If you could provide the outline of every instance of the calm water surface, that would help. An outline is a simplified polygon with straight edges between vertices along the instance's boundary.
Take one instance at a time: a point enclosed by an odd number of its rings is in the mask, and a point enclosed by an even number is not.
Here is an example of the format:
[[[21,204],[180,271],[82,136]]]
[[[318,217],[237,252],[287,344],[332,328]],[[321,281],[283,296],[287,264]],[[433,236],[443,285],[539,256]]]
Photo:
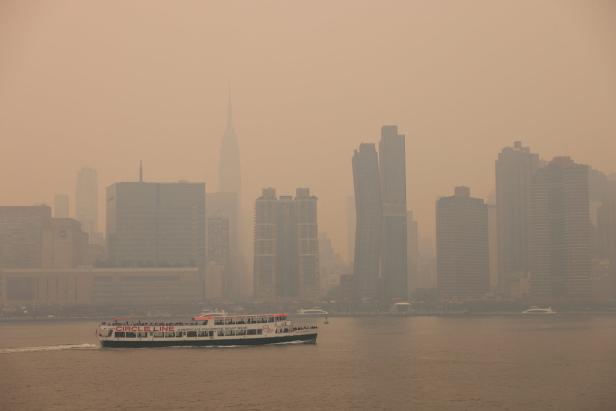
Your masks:
[[[317,345],[297,345],[226,348],[100,349],[96,344],[93,322],[14,323],[0,325],[0,410],[79,410],[122,409],[131,410],[186,409],[248,409],[252,410],[319,409],[588,410],[616,410],[616,316],[556,316],[547,317],[494,317],[334,318],[320,329]]]

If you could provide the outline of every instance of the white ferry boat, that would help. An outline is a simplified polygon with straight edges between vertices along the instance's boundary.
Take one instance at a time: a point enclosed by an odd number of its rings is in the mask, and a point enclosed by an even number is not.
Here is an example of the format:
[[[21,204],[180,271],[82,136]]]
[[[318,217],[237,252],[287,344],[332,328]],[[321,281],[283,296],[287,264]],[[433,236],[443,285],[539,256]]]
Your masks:
[[[543,308],[535,306],[533,306],[523,311],[522,314],[531,315],[547,315],[556,314],[556,310],[555,312],[551,307]]]
[[[299,308],[301,309],[297,310],[296,315],[300,316],[309,317],[326,317],[329,313],[321,308],[315,307],[316,308],[311,308],[307,309]]]
[[[222,313],[203,313],[187,322],[152,321],[148,322],[111,321],[101,323],[97,330],[97,335],[102,347],[117,347],[130,348],[153,347],[186,346],[218,346],[257,345],[294,342],[303,343],[316,343],[317,335],[317,325],[310,321],[300,320],[291,321],[286,314],[231,315]]]

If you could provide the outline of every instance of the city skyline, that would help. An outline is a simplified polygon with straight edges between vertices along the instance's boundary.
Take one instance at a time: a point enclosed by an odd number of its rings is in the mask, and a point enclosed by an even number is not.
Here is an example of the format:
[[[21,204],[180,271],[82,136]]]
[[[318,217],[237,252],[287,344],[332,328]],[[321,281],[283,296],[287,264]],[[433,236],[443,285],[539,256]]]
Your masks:
[[[0,31],[4,40],[0,52],[8,62],[0,75],[1,136],[11,141],[0,164],[3,187],[0,204],[50,203],[57,192],[73,193],[75,171],[85,164],[99,170],[99,188],[134,176],[137,162],[143,159],[149,181],[206,181],[210,190],[216,189],[221,137],[226,127],[228,84],[232,84],[235,130],[241,138],[244,215],[251,215],[250,203],[266,185],[288,193],[298,185],[311,187],[321,197],[321,224],[339,251],[346,249],[345,223],[337,217],[345,212],[345,198],[352,193],[351,173],[348,167],[348,150],[378,135],[381,124],[398,124],[412,139],[407,150],[409,206],[425,233],[434,232],[434,201],[457,185],[471,186],[475,195],[485,199],[494,188],[492,166],[495,153],[519,139],[547,159],[565,154],[606,173],[614,173],[616,91],[616,40],[613,4],[590,6],[560,1],[557,13],[553,3],[536,5],[399,4],[372,10],[342,2],[330,6],[330,20],[317,5],[307,5],[301,14],[285,8],[251,6],[235,10],[230,4],[186,6],[190,12],[153,7],[144,10],[127,1],[120,14],[110,6],[85,1],[44,14],[34,14],[27,5],[10,0],[2,3]],[[458,43],[469,45],[466,57],[460,57]],[[30,21],[26,34],[20,34],[21,21]],[[49,57],[50,52],[63,64],[57,67]],[[261,54],[275,56],[274,61],[260,59]],[[395,54],[396,64],[382,64]],[[28,173],[24,173],[23,159],[29,159]],[[99,211],[105,207],[99,190]],[[457,155],[472,148],[472,156]],[[113,29],[105,23],[118,18]],[[84,16],[75,25],[74,14]],[[114,61],[125,62],[105,70]],[[167,21],[163,31],[156,22]]]

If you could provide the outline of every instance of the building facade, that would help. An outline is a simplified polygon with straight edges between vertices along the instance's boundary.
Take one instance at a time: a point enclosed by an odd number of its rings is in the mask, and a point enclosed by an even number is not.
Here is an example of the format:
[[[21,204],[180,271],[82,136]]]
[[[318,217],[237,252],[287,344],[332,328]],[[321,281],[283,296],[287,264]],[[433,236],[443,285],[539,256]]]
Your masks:
[[[437,259],[437,285],[440,296],[445,299],[453,299],[465,300],[481,298],[489,289],[488,222],[487,206],[482,199],[470,197],[470,188],[464,187],[456,187],[454,196],[440,198],[436,203]]]
[[[538,155],[531,152],[529,148],[522,146],[522,142],[516,141],[513,146],[504,148],[499,155],[495,163],[496,191],[496,207],[498,259],[498,287],[501,293],[509,295],[512,284],[528,274],[529,268],[529,248],[528,241],[529,215],[531,188],[531,179],[536,170],[542,165]]]
[[[255,238],[254,261],[254,294],[257,299],[271,300],[280,298],[284,299],[294,298],[315,299],[320,292],[319,257],[317,213],[317,198],[311,195],[308,188],[297,188],[295,198],[288,196],[277,197],[274,189],[266,188],[255,204]]]
[[[407,220],[406,181],[406,163],[405,136],[398,134],[398,127],[389,125],[381,128],[381,139],[379,145],[379,170],[381,182],[381,188],[382,210],[383,214],[382,221],[381,275],[383,284],[384,299],[387,303],[393,299],[406,299],[408,295],[407,290],[408,286],[407,281],[408,274],[407,265]]]
[[[185,266],[204,267],[206,250],[205,239],[206,226],[205,217],[205,183],[191,183],[185,182],[171,183],[123,182],[113,184],[107,188],[107,234],[109,263],[116,266],[141,266],[148,267]]]
[[[354,184],[356,223],[354,261],[355,288],[360,299],[375,299],[379,297],[380,268],[382,223],[382,208],[381,185],[378,154],[374,144],[362,143],[354,153],[352,161]]]
[[[59,193],[54,196],[53,218],[69,218],[69,198],[68,194],[63,193]]]
[[[413,212],[409,210],[407,213],[407,220],[406,224],[407,230],[407,270],[408,274],[407,279],[408,294],[413,295],[418,289],[423,288],[419,276],[419,241],[418,222],[414,219]]]
[[[530,296],[537,300],[556,301],[587,300],[591,297],[591,252],[588,173],[588,166],[575,163],[570,157],[557,157],[533,175],[531,194],[530,223]]]
[[[81,224],[83,231],[88,234],[90,242],[95,242],[99,238],[98,223],[98,175],[95,169],[85,167],[80,169],[77,175],[75,202],[75,212],[76,218]]]

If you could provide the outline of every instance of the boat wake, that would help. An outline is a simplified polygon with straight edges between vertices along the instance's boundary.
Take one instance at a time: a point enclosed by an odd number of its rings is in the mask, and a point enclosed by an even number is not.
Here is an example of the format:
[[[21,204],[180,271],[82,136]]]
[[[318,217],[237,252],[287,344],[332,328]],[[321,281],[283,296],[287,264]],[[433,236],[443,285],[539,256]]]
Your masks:
[[[33,352],[51,351],[70,350],[86,350],[99,349],[99,346],[96,344],[91,344],[85,343],[83,344],[66,344],[50,346],[27,347],[9,348],[0,348],[0,354],[9,354],[14,353]]]

